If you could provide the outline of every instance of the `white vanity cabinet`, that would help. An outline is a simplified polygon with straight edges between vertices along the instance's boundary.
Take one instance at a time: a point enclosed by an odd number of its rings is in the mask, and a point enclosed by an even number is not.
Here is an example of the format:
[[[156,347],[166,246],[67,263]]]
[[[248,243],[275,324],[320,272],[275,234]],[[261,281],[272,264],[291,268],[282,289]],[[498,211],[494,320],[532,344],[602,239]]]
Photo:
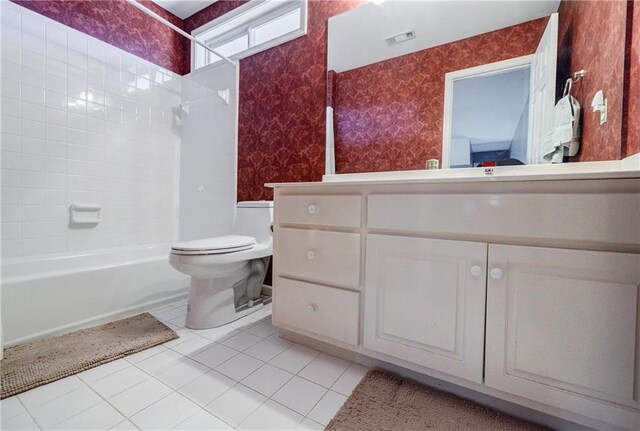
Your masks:
[[[361,195],[292,195],[279,198],[275,207],[274,260],[273,323],[278,326],[328,340],[354,346],[358,345],[360,337],[361,243]]]
[[[483,368],[487,246],[483,243],[441,240],[372,234],[367,236],[365,301],[364,312],[364,347],[416,364],[480,383],[482,382]]]
[[[462,387],[598,429],[640,429],[640,174],[639,178],[586,181],[524,181],[404,184],[320,184],[276,185],[275,200],[274,285],[273,323],[291,336],[301,335],[312,345],[315,339],[370,358],[380,365],[391,364],[449,382]]]
[[[639,317],[640,254],[635,254],[498,245],[489,245],[489,274],[487,295],[485,385],[540,402],[551,400],[557,407],[595,416],[614,425],[640,428],[638,415],[640,388],[640,344]],[[612,410],[608,403],[629,407],[630,411],[625,414],[623,407]]]

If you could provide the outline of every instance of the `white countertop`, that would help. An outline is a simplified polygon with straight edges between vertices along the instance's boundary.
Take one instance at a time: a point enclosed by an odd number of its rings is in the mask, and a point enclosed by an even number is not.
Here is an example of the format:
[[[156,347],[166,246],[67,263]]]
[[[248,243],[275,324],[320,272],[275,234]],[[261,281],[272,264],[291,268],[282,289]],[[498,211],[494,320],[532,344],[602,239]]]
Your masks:
[[[486,168],[475,168],[401,171],[330,175],[324,175],[322,182],[307,182],[267,183],[267,187],[275,188],[288,187],[354,185],[369,184],[405,184],[438,183],[497,182],[575,180],[617,179],[634,178],[640,178],[640,153],[623,160],[571,163],[548,165],[531,165],[509,166]]]

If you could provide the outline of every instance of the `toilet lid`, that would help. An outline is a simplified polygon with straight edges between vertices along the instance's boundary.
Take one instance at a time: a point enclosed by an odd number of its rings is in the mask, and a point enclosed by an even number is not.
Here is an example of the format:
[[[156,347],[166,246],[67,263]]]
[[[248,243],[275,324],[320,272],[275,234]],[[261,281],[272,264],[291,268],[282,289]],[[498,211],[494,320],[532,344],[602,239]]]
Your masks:
[[[209,254],[228,253],[246,250],[253,248],[256,244],[255,238],[246,236],[232,235],[223,236],[196,240],[181,242],[172,246],[172,252],[179,254]]]

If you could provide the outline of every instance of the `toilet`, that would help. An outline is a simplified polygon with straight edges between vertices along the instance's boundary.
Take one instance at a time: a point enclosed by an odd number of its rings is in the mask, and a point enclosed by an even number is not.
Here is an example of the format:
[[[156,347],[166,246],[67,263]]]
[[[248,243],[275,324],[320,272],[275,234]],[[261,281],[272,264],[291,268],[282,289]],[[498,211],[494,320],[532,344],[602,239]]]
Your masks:
[[[217,237],[180,242],[173,245],[170,256],[170,264],[177,270],[191,277],[186,318],[186,327],[193,329],[205,329],[221,326],[259,310],[264,305],[261,296],[262,287],[273,248],[271,228],[273,220],[273,201],[251,201],[237,203],[235,230],[232,234]]]

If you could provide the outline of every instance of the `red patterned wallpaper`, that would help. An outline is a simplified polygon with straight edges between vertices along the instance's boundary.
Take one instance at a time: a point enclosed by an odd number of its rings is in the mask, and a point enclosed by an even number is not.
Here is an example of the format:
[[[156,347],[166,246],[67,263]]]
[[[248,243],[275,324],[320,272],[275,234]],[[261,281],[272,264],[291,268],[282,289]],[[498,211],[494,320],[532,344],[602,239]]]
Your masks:
[[[622,140],[625,43],[627,5],[625,0],[603,1],[562,1],[559,8],[559,36],[558,77],[559,85],[572,73],[581,69],[587,70],[587,74],[581,82],[574,86],[572,92],[583,108],[581,148],[578,154],[572,161],[620,160]],[[603,90],[608,102],[608,121],[604,126],[599,126],[599,114],[593,113],[590,107],[594,94],[599,90]]]
[[[626,67],[627,69],[625,94],[627,96],[625,109],[626,107],[623,156],[629,156],[640,152],[640,0],[635,0],[629,3],[628,15]]]
[[[324,171],[325,129],[325,105],[327,30],[327,18],[358,6],[362,1],[349,1],[309,0],[308,35],[240,61],[240,87],[238,169],[238,200],[271,199],[272,191],[263,187],[266,182],[320,181]],[[218,2],[184,21],[188,32],[243,2]]]
[[[444,99],[444,79],[447,72],[463,69],[483,64],[531,54],[535,51],[548,19],[544,18],[413,53],[345,72],[336,74],[334,99],[336,171],[340,173],[366,172],[423,169],[427,159],[441,157],[443,103]]]
[[[140,11],[123,0],[12,0],[13,2],[112,45],[180,74],[188,73],[188,69],[184,69],[185,62],[182,36]],[[148,0],[140,0],[144,5],[179,27],[183,25],[182,20]]]

